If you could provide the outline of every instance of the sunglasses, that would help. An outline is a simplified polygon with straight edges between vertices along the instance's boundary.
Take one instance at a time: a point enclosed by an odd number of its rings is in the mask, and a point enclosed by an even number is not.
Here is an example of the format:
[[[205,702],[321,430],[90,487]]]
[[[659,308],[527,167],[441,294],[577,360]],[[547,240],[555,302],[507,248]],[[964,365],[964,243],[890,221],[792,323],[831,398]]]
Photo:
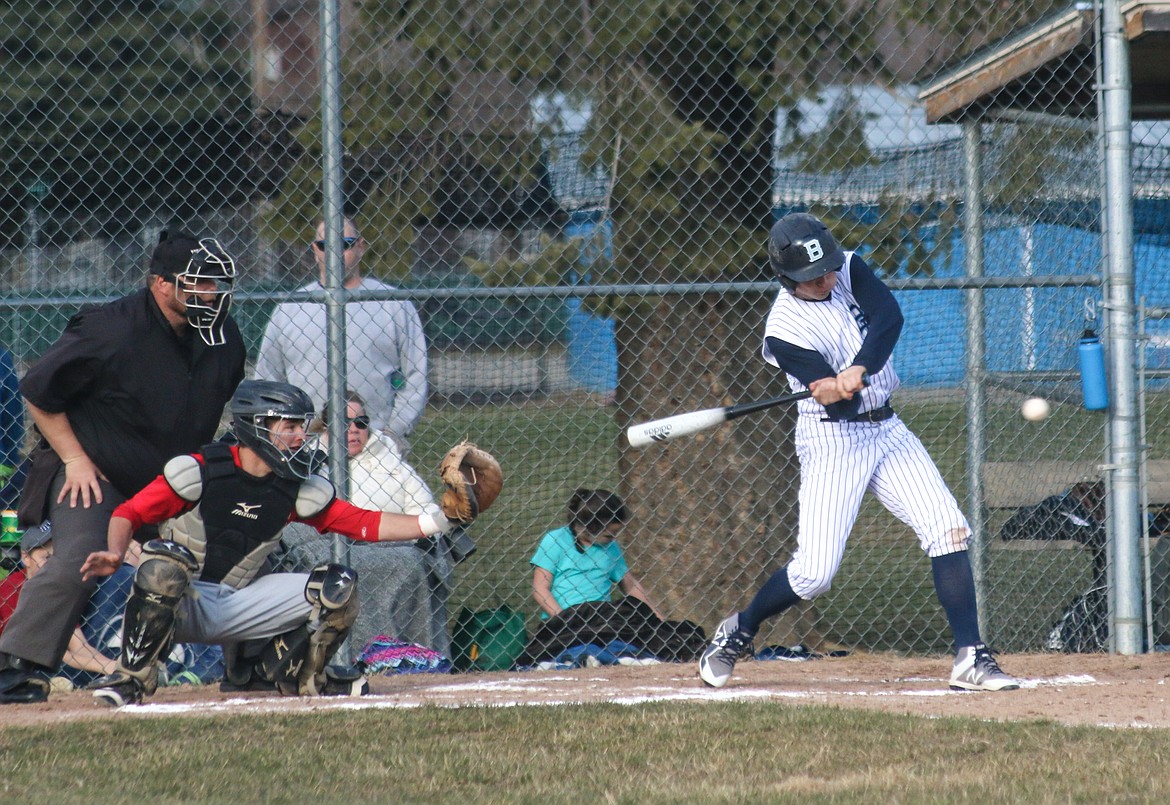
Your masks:
[[[369,428],[370,420],[368,415],[359,415],[358,417],[346,418],[347,425],[351,424],[356,426],[359,430],[366,430]]]
[[[360,235],[355,237],[347,237],[343,238],[343,242],[344,250],[347,251],[353,248],[357,244],[360,239]],[[322,240],[316,240],[313,244],[317,251],[324,252],[326,247],[326,242],[323,238]]]

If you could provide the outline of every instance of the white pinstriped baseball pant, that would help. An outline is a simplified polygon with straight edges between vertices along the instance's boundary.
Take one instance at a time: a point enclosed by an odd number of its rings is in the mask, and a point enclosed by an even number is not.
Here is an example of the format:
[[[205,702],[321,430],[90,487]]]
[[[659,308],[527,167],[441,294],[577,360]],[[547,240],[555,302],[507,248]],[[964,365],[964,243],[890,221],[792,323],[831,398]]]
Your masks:
[[[932,558],[967,549],[970,526],[923,444],[896,415],[880,423],[827,422],[808,416],[799,416],[796,431],[796,450],[801,469],[797,548],[788,566],[789,582],[794,592],[807,601],[827,591],[839,567],[866,490],[871,491],[889,511],[913,529],[923,550]]]

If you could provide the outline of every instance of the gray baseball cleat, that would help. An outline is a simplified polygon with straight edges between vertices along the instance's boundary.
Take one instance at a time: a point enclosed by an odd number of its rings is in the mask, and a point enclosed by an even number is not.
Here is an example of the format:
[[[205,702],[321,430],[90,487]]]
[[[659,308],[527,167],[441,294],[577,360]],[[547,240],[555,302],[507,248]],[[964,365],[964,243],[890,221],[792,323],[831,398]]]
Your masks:
[[[711,642],[699,659],[699,676],[706,685],[717,688],[722,687],[729,680],[738,659],[745,654],[752,654],[752,640],[754,636],[739,629],[739,614],[737,611],[719,624]]]
[[[956,658],[950,680],[951,690],[990,691],[1015,690],[1020,687],[1019,681],[1002,671],[984,643],[960,648]]]
[[[90,682],[87,688],[93,691],[95,703],[106,706],[120,708],[126,705],[142,703],[145,691],[143,684],[137,679],[121,671],[117,671]]]

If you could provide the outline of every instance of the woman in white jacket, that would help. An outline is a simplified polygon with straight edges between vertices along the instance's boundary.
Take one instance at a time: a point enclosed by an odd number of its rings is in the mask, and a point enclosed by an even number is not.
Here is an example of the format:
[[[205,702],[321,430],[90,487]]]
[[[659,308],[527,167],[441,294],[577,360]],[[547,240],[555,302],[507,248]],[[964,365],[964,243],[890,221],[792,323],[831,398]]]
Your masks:
[[[448,537],[441,535],[409,542],[379,543],[350,543],[349,565],[357,570],[361,607],[349,637],[355,654],[373,637],[381,635],[423,645],[450,657],[447,605],[453,581],[453,565]],[[440,510],[428,486],[401,454],[392,438],[371,428],[362,397],[351,390],[347,394],[347,447],[349,456],[350,502],[358,506],[414,514]],[[299,535],[286,530],[285,542],[296,565],[306,561],[305,550],[322,543],[301,542]],[[329,419],[323,414],[321,421],[327,424]]]

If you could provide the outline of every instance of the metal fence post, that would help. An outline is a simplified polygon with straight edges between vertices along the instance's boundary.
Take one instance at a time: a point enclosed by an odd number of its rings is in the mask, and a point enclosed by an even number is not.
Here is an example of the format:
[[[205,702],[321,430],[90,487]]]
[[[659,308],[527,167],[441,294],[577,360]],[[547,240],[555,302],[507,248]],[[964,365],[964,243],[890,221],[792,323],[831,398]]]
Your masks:
[[[965,291],[966,311],[967,352],[965,386],[968,444],[966,469],[970,484],[967,512],[972,531],[970,555],[979,606],[980,633],[987,635],[987,596],[986,569],[987,531],[983,490],[985,371],[984,318],[984,289],[972,286]],[[965,249],[965,274],[969,279],[983,276],[983,257],[981,127],[978,122],[968,121],[963,124],[964,203],[963,238]]]
[[[1106,255],[1107,284],[1106,288],[1112,405],[1109,414],[1112,511],[1110,541],[1116,592],[1113,615],[1114,650],[1124,655],[1143,652],[1141,566],[1138,543],[1142,529],[1139,501],[1139,442],[1135,371],[1135,287],[1133,259],[1131,149],[1131,82],[1124,22],[1118,0],[1104,0],[1102,12],[1102,85],[1098,94],[1105,140],[1105,205],[1107,227],[1103,233]]]

